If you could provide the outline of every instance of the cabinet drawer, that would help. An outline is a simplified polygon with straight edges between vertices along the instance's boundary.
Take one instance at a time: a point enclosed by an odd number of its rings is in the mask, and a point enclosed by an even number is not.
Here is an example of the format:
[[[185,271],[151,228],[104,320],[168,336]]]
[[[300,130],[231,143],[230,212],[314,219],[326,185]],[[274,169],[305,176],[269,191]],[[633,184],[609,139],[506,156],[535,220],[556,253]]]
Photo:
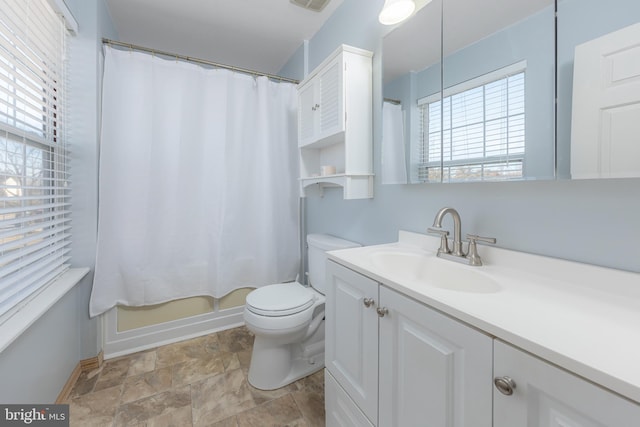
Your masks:
[[[374,427],[369,421],[329,372],[325,368],[325,395],[326,427]]]

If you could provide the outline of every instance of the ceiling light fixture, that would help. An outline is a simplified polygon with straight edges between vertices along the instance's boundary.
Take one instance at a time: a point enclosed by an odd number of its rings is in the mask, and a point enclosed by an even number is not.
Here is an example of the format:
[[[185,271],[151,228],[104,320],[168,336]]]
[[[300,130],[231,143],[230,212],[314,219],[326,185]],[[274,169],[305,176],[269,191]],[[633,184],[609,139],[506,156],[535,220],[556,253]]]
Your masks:
[[[385,25],[393,25],[401,22],[411,16],[414,11],[416,6],[414,0],[385,0],[384,6],[379,15],[379,22]]]
[[[327,4],[328,4],[330,0],[290,0],[290,2],[297,5],[310,10],[318,12],[322,11]]]

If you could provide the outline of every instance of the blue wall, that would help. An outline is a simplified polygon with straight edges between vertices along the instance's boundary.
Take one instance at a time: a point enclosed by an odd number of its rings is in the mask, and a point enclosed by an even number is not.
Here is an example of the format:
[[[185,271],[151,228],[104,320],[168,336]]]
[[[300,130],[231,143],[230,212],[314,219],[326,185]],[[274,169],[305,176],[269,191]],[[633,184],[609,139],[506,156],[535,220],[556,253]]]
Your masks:
[[[102,61],[102,37],[116,39],[116,33],[104,0],[66,0],[70,9],[79,22],[80,33],[71,39],[69,46],[70,53],[69,76],[69,129],[68,142],[72,150],[73,192],[73,244],[71,253],[73,266],[90,267],[91,271],[77,288],[78,309],[77,314],[80,340],[80,357],[84,359],[96,356],[101,349],[101,329],[98,318],[90,319],[88,315],[88,305],[92,286],[97,234],[98,172],[99,130],[101,95]]]
[[[88,306],[95,256],[97,217],[97,178],[100,80],[101,73],[99,60],[102,35],[114,38],[115,33],[103,0],[67,0],[67,4],[79,24],[79,34],[69,39],[69,77],[67,118],[68,140],[72,158],[73,188],[73,216],[72,267],[91,267],[91,273],[69,292],[4,351],[0,355],[0,403],[51,403],[55,401],[79,360],[95,357],[100,350],[101,343],[99,322],[95,319],[89,319]]]
[[[373,244],[396,241],[398,229],[423,232],[430,226],[437,211],[444,206],[454,206],[461,214],[464,233],[476,233],[497,238],[500,247],[532,253],[640,272],[640,253],[638,246],[640,235],[640,179],[612,180],[570,180],[492,183],[428,184],[408,185],[382,185],[376,176],[373,199],[343,201],[340,189],[327,189],[323,198],[305,198],[307,233],[325,232],[366,244]],[[381,106],[381,37],[387,31],[376,19],[384,0],[344,0],[343,4],[309,42],[308,66],[311,71],[342,42],[374,51],[374,105]],[[381,115],[380,108],[374,108],[374,173],[379,174],[380,164]],[[287,64],[283,70],[296,68],[291,64]]]

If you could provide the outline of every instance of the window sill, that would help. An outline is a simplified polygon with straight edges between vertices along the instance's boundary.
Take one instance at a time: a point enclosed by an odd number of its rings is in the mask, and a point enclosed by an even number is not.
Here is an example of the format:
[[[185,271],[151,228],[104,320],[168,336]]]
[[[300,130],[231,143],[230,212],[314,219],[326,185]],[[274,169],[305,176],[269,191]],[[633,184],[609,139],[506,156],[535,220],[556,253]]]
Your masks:
[[[73,268],[68,270],[52,283],[45,288],[30,299],[21,309],[14,313],[0,325],[0,353],[4,350],[44,314],[70,290],[82,280],[89,271],[89,268]]]

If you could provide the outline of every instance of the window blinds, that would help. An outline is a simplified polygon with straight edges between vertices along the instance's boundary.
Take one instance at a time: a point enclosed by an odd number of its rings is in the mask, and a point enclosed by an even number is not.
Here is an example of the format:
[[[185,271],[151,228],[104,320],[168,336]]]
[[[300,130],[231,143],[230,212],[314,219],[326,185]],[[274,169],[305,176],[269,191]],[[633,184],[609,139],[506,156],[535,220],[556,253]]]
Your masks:
[[[497,71],[481,78],[446,90],[444,99],[426,99],[418,103],[421,117],[421,140],[419,156],[418,179],[422,181],[465,181],[517,179],[523,177],[523,162],[525,151],[525,74],[521,65]]]
[[[7,313],[20,307],[20,302],[49,283],[66,270],[70,243],[69,180],[63,130],[64,110],[63,100],[65,27],[63,21],[51,8],[46,0],[0,0],[0,322]]]

